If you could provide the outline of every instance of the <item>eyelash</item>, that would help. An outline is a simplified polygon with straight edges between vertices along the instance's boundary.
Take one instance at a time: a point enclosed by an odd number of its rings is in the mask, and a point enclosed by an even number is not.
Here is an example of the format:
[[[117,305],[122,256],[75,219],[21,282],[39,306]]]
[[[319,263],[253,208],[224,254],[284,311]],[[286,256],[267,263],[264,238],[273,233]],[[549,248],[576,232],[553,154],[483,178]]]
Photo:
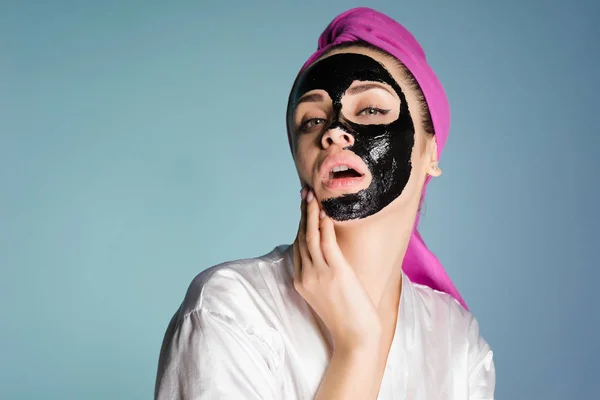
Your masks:
[[[370,116],[379,114],[384,115],[388,114],[391,110],[387,109],[383,109],[373,106],[368,106],[358,112],[357,116],[361,115]],[[316,123],[318,122],[323,123],[327,120],[323,118],[311,118],[306,120],[301,123],[298,129],[301,132],[306,132],[310,130],[313,126],[309,127],[308,125],[312,122]],[[365,114],[366,111],[373,111],[376,113],[370,114]]]
[[[379,114],[384,115],[388,114],[391,110],[387,109],[383,109],[373,106],[369,106],[359,111],[357,115],[364,115],[366,116],[375,115]],[[365,111],[375,111],[375,113],[373,114],[365,114]]]
[[[308,126],[309,123],[314,122],[319,122],[323,123],[326,122],[326,119],[322,118],[311,118],[302,122],[298,128],[300,132],[308,132],[311,128],[312,130],[313,126],[309,127]]]

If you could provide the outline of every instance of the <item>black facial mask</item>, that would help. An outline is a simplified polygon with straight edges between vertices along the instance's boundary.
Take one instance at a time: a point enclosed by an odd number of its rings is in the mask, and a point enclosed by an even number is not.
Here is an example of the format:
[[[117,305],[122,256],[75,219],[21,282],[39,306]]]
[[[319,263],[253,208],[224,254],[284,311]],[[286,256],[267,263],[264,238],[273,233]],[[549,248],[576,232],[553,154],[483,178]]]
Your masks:
[[[345,148],[353,152],[364,161],[372,175],[372,182],[367,188],[357,192],[323,200],[322,204],[328,216],[339,221],[364,218],[378,212],[388,205],[401,194],[409,179],[411,171],[411,154],[414,144],[415,129],[403,91],[384,66],[366,55],[346,53],[328,57],[312,65],[299,78],[290,98],[290,110],[288,117],[291,125],[295,106],[302,95],[309,91],[319,89],[326,91],[332,100],[333,106],[332,119],[322,133],[328,130],[338,128],[353,136],[354,144]],[[400,107],[398,119],[388,124],[372,125],[363,125],[351,122],[341,112],[343,95],[354,81],[372,81],[384,83],[392,87],[400,99]],[[296,133],[293,141],[297,140]]]

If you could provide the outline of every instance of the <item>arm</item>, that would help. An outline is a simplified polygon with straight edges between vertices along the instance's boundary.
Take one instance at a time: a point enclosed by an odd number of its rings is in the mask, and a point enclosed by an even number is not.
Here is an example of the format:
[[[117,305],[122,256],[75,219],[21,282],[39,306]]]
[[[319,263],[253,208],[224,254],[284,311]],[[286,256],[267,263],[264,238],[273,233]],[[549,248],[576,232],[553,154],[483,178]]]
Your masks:
[[[319,205],[312,192],[303,191],[302,213],[298,235],[294,245],[295,268],[294,283],[295,288],[323,321],[333,340],[333,354],[314,400],[377,399],[386,363],[379,359],[382,327],[378,311],[364,287],[343,255],[338,245],[332,219],[320,212]]]
[[[266,341],[248,332],[234,321],[223,315],[200,309],[186,315],[179,322],[176,317],[171,321],[162,346],[155,389],[155,400],[200,400],[237,399],[270,400],[280,399],[279,386],[279,358],[274,355]]]
[[[380,384],[382,377],[377,372],[377,366],[375,354],[379,351],[377,348],[370,349],[366,347],[363,349],[358,349],[351,351],[334,351],[332,358],[314,400],[346,399],[376,399],[379,391]]]
[[[469,400],[494,400],[495,382],[495,368],[491,349],[489,352],[485,353],[482,359],[476,365],[476,367],[470,377],[469,384]]]
[[[480,335],[478,322],[473,316],[468,331],[469,343],[469,351],[468,355],[469,361],[469,400],[493,400],[495,389],[495,367],[493,357],[493,353],[489,345]]]

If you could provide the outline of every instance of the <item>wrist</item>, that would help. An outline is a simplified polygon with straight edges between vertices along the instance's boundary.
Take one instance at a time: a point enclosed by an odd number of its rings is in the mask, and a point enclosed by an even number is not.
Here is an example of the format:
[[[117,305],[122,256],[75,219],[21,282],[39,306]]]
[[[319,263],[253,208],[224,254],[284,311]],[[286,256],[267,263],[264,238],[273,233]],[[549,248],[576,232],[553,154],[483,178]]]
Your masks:
[[[333,355],[337,355],[344,358],[354,359],[361,358],[372,357],[377,354],[380,347],[381,341],[380,335],[372,335],[360,341],[355,341],[351,343],[334,343],[333,350]]]
[[[369,328],[360,333],[356,332],[345,339],[348,340],[340,340],[339,347],[344,351],[359,354],[363,352],[369,352],[380,347],[382,340],[382,335],[383,331],[379,324],[374,323],[369,325]],[[334,346],[336,341],[334,337]]]

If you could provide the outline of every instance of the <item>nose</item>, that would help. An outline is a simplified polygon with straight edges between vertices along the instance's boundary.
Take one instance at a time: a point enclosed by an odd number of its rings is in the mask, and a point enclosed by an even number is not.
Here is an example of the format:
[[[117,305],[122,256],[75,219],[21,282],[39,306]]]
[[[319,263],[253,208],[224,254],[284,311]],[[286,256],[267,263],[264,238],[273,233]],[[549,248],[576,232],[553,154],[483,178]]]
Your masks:
[[[353,145],[355,141],[353,135],[343,130],[336,126],[335,128],[327,130],[323,135],[321,139],[321,143],[324,149],[328,149],[332,145],[336,144],[344,148],[348,147]]]

